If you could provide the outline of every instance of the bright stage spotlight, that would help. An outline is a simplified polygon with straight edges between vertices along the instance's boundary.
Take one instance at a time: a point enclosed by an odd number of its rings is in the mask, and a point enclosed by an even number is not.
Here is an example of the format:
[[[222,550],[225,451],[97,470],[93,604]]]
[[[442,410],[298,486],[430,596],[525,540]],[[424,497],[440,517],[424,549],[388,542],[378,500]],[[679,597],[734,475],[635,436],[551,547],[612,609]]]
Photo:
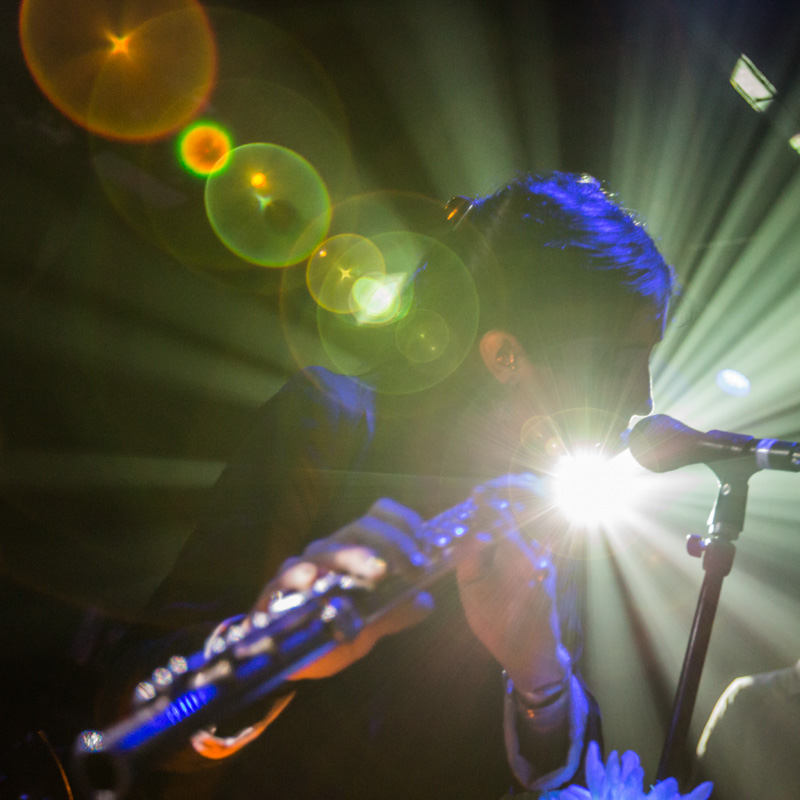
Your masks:
[[[636,506],[641,501],[643,472],[628,454],[623,454],[611,460],[599,453],[587,452],[561,456],[552,473],[552,495],[554,503],[569,520],[579,526],[594,529],[610,526],[630,518]]]

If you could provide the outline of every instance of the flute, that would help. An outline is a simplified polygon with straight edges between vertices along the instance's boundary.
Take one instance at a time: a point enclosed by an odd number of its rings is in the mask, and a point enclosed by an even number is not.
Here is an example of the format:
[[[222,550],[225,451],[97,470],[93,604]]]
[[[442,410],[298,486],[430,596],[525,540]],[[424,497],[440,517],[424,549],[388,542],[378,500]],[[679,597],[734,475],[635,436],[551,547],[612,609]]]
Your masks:
[[[273,600],[264,611],[252,612],[226,628],[223,634],[212,634],[203,650],[188,657],[174,656],[135,689],[135,712],[104,731],[85,731],[78,737],[73,750],[77,774],[93,800],[115,800],[125,795],[138,775],[188,743],[196,733],[273,696],[286,692],[289,676],[345,642],[353,640],[361,630],[454,570],[467,541],[473,543],[470,551],[492,545],[519,527],[515,516],[527,506],[517,498],[538,495],[540,485],[535,475],[506,475],[474,489],[469,498],[423,524],[417,538],[430,563],[417,569],[411,581],[393,574],[375,583],[333,571],[319,578],[308,592],[291,592]],[[553,568],[548,559],[543,559],[542,569]]]

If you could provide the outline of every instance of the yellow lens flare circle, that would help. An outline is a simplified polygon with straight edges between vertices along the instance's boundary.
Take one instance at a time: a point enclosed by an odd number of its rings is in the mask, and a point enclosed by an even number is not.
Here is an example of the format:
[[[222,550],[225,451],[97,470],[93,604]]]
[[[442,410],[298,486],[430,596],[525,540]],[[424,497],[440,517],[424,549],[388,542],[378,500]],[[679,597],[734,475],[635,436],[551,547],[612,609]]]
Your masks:
[[[531,471],[541,474],[552,474],[560,459],[577,456],[600,457],[607,459],[616,457],[625,447],[622,435],[626,428],[626,420],[614,412],[585,406],[563,409],[552,415],[533,416],[526,421],[522,428],[518,447],[509,466],[509,472]]]
[[[185,125],[206,102],[216,74],[216,50],[209,22],[197,0],[25,0],[20,8],[19,29],[22,51],[28,68],[42,91],[61,112],[89,131],[108,138],[140,142],[165,136]]]
[[[326,237],[330,223],[331,209],[329,196],[325,184],[313,166],[296,152],[274,144],[259,143],[239,146],[230,151],[226,168],[210,175],[206,183],[205,204],[208,218],[219,239],[232,251],[247,261],[264,266],[285,267],[308,259]]]
[[[178,154],[179,160],[187,170],[199,176],[207,176],[222,169],[226,166],[231,147],[231,140],[227,132],[218,126],[207,122],[198,122],[187,128],[180,136],[178,140]]]
[[[350,313],[352,309],[354,287],[359,283],[360,279],[368,275],[382,275],[385,269],[384,259],[379,249],[367,238],[353,234],[341,234],[325,240],[314,252],[308,262],[306,273],[306,281],[310,293],[318,305],[327,310],[337,314]]]

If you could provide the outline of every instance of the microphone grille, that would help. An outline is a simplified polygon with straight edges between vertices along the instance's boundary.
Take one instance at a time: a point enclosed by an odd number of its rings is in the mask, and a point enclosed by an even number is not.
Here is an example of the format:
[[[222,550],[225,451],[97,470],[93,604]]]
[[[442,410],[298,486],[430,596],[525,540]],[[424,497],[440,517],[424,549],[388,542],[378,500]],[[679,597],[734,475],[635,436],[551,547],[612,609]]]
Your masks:
[[[641,419],[631,431],[629,438],[629,447],[634,458],[643,466],[651,471],[662,472],[673,470],[693,461],[690,454],[697,442],[700,433],[667,415],[659,414]]]

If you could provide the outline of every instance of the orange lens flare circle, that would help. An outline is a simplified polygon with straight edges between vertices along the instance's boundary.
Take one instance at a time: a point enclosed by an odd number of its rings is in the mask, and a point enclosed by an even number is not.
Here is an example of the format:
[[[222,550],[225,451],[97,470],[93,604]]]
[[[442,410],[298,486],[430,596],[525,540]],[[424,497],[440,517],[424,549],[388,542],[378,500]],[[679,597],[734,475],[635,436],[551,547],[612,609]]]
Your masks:
[[[207,176],[224,168],[231,148],[231,140],[227,133],[215,125],[203,122],[192,125],[181,134],[178,145],[179,159],[188,170],[200,176]]]
[[[163,137],[185,125],[205,103],[213,85],[216,69],[216,49],[208,19],[197,0],[23,0],[20,11],[19,30],[23,54],[30,72],[45,95],[66,116],[95,134],[114,139],[142,141]]]

